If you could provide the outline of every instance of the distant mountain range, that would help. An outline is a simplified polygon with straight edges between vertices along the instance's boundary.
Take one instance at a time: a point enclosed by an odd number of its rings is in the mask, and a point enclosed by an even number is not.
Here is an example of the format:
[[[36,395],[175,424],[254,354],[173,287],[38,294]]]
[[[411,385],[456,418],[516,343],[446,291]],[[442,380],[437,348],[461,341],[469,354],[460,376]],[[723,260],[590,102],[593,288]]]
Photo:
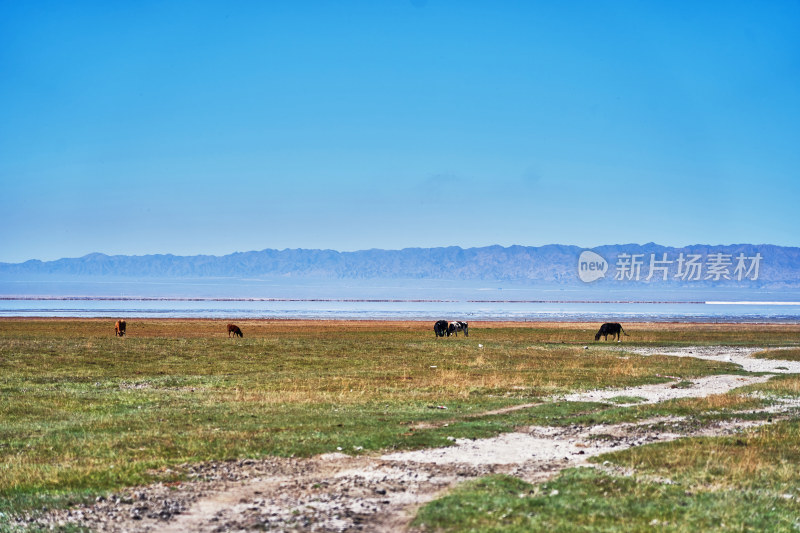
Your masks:
[[[567,245],[550,245],[535,247],[497,245],[477,248],[446,247],[393,250],[375,249],[349,252],[315,249],[270,249],[217,256],[202,255],[194,256],[157,255],[134,256],[95,254],[46,262],[33,260],[22,263],[0,263],[0,276],[6,278],[71,276],[94,277],[98,276],[172,278],[216,277],[249,278],[265,277],[343,279],[400,279],[495,280],[531,283],[581,284],[579,259],[586,248]],[[800,287],[800,248],[769,245],[695,245],[677,248],[648,243],[599,246],[589,249],[599,257],[598,264],[605,262],[605,274],[592,282],[599,285],[614,283],[693,283],[705,285],[715,283],[778,287]],[[587,263],[583,268],[596,267]]]

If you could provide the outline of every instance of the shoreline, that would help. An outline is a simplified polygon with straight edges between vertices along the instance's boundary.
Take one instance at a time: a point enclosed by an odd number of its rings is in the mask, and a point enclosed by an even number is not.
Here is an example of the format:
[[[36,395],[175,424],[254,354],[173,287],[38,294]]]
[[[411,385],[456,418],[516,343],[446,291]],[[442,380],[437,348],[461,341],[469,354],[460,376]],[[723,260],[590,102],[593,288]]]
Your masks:
[[[282,295],[267,298],[244,296],[90,296],[77,292],[72,295],[0,295],[0,317],[19,318],[110,318],[162,319],[281,320],[340,321],[368,320],[381,322],[455,320],[471,322],[564,323],[578,322],[675,323],[800,324],[800,299],[795,295],[781,295],[786,301],[778,301],[776,294],[760,295],[752,301],[747,302],[733,296],[726,300],[704,298],[704,295],[684,295],[672,301],[668,295],[608,295],[604,298],[594,298],[590,295],[538,295],[534,298],[507,298],[512,295],[396,294],[337,294],[313,293]]]
[[[121,296],[92,296],[78,295],[56,296],[24,296],[6,295],[0,297],[0,301],[87,301],[110,302],[230,302],[253,303],[292,302],[323,303],[327,302],[350,303],[480,303],[485,304],[494,303],[517,304],[660,304],[683,305],[711,305],[800,306],[800,301],[788,300],[784,301],[780,300],[767,301],[763,300],[679,300],[595,299],[451,299],[403,298],[299,298],[257,297],[174,297],[140,296],[129,297]]]
[[[224,323],[234,321],[241,324],[302,326],[311,325],[328,327],[343,326],[367,326],[429,327],[432,319],[413,319],[369,318],[359,319],[337,318],[256,318],[224,317],[217,318],[205,317],[140,317],[120,315],[124,320],[148,323]],[[634,324],[638,327],[662,329],[690,328],[734,329],[740,326],[756,326],[771,329],[796,329],[800,332],[800,322],[719,321],[691,321],[669,320],[662,321],[646,320],[627,320],[622,323]],[[570,329],[595,328],[605,320],[537,320],[479,319],[468,321],[471,328],[505,328],[509,327],[556,328]],[[112,317],[96,316],[92,317],[34,316],[0,316],[0,324],[12,322],[74,322],[113,323],[116,319]]]

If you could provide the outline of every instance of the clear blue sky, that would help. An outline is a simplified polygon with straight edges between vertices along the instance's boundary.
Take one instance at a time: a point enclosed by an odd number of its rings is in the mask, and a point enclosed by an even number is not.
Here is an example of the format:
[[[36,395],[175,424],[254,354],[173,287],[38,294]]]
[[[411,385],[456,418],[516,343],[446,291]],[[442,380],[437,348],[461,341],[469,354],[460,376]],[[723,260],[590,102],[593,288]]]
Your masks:
[[[667,245],[748,243],[800,244],[800,1],[643,2],[542,2],[413,0],[214,2],[204,1],[0,2],[0,262],[74,257],[97,251],[112,254],[219,254],[268,248],[330,248],[340,250],[441,246],[642,243],[652,241]]]

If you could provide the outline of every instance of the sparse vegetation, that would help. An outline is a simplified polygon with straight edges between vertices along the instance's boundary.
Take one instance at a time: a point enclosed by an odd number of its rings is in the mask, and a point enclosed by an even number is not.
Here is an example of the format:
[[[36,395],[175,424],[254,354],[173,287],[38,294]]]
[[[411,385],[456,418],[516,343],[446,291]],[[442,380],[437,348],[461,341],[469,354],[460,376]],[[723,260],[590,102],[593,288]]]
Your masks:
[[[622,407],[599,404],[552,403],[501,415],[482,417],[475,414],[577,390],[665,382],[664,374],[690,380],[704,375],[740,372],[736,365],[688,358],[644,357],[609,349],[602,343],[586,343],[594,335],[594,325],[471,323],[469,338],[436,339],[429,323],[258,321],[240,321],[245,339],[227,339],[224,321],[129,320],[126,338],[114,337],[112,320],[4,320],[0,324],[0,509],[6,515],[46,505],[61,505],[120,487],[157,480],[181,479],[181,464],[207,460],[282,455],[308,456],[341,448],[358,454],[383,449],[449,445],[448,437],[484,437],[511,430],[519,424],[561,424],[600,420],[638,419],[662,413],[718,417],[770,400],[743,395]],[[631,327],[625,345],[716,343],[758,344],[764,341],[764,327],[641,325]],[[798,380],[788,377],[752,388],[768,395],[798,394]],[[798,343],[798,326],[770,326],[770,345]],[[448,420],[446,432],[436,422]]]
[[[770,350],[766,350],[754,353],[753,357],[768,359],[795,361],[800,361],[800,348],[782,348],[784,349]]]
[[[534,485],[506,476],[495,476],[468,483],[422,508],[414,524],[430,531],[493,531],[497,532],[548,531],[604,531],[613,532],[659,530],[679,532],[706,531],[796,531],[800,523],[800,476],[796,467],[800,457],[800,412],[796,409],[785,420],[744,431],[733,437],[687,438],[665,443],[640,446],[594,458],[595,462],[611,471],[581,468],[564,471],[550,482]],[[733,417],[749,420],[766,420],[772,416],[763,412],[747,413],[771,403],[760,398],[800,398],[800,375],[785,375],[762,384],[742,388],[728,394],[668,401],[660,404],[607,409],[558,417],[555,422],[563,425],[645,420],[658,417],[677,416],[683,418],[667,422],[673,430],[700,427]],[[612,467],[619,467],[633,475],[621,475]]]
[[[615,404],[634,404],[643,402],[646,398],[631,396],[618,396],[609,398],[608,402]]]
[[[734,488],[712,487],[702,482],[675,480],[675,476],[660,478],[645,475],[621,476],[586,468],[566,470],[554,480],[540,485],[533,485],[509,476],[493,476],[465,484],[446,496],[422,508],[415,522],[416,527],[424,525],[426,531],[455,532],[501,532],[506,533],[536,531],[571,532],[620,532],[652,530],[689,533],[699,531],[759,531],[782,532],[796,531],[800,510],[796,488],[796,474],[791,478],[795,485],[787,486],[769,477],[761,483],[750,483]],[[717,466],[704,464],[692,466],[679,474],[692,478]]]

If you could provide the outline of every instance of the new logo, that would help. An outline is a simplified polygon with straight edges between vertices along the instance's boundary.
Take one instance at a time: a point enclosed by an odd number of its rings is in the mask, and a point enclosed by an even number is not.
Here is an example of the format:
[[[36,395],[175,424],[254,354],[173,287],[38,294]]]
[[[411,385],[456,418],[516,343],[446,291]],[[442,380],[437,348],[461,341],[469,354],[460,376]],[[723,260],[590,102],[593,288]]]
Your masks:
[[[588,283],[592,282],[604,277],[608,269],[608,263],[602,256],[592,251],[586,250],[581,253],[578,262],[578,274],[581,281]]]

